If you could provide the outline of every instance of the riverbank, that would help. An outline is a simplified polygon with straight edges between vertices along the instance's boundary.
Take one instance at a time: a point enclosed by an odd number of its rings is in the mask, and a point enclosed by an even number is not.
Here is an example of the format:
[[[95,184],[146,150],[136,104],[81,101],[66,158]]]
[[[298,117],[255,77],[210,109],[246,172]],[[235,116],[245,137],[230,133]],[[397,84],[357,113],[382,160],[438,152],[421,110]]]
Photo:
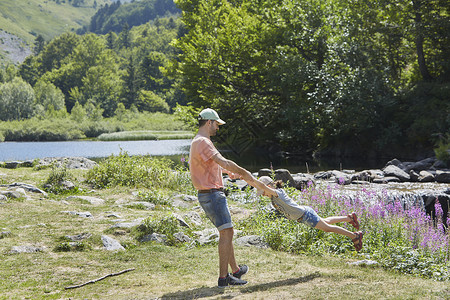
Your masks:
[[[87,169],[71,169],[66,173],[57,173],[51,168],[0,168],[0,191],[9,195],[0,200],[0,214],[9,218],[0,218],[1,298],[31,298],[35,299],[88,298],[143,299],[171,299],[232,297],[242,299],[298,299],[298,295],[310,299],[320,299],[325,295],[338,299],[362,298],[377,299],[383,294],[385,298],[432,299],[444,299],[449,297],[448,279],[442,282],[402,273],[408,270],[395,267],[385,267],[381,256],[374,255],[375,250],[383,252],[377,241],[377,228],[385,231],[385,239],[399,243],[404,239],[391,236],[393,228],[374,223],[374,218],[359,212],[362,229],[366,232],[362,252],[356,253],[349,241],[279,219],[265,218],[262,214],[265,204],[256,198],[253,190],[232,190],[229,196],[230,211],[236,227],[235,250],[238,261],[251,267],[245,278],[250,282],[245,286],[217,290],[217,234],[198,206],[195,195],[187,177],[165,178],[163,186],[157,175],[172,176],[174,172],[166,173],[163,168],[154,173],[137,173],[148,169],[147,160],[140,163],[147,166],[141,170],[127,156],[105,165],[90,175]],[[75,191],[63,193],[32,191],[28,184],[43,190],[45,183],[56,174],[70,174]],[[405,259],[398,262],[413,270],[425,259],[395,252],[396,246],[391,244],[384,249],[391,262],[394,254]],[[264,229],[266,244],[240,244],[244,237],[256,235],[257,219],[266,225]],[[105,189],[86,182],[88,178],[99,180],[119,180],[120,184],[111,184]],[[111,274],[130,269],[134,270],[74,289],[65,289]],[[331,201],[327,210],[316,208],[325,216],[335,212],[328,210],[333,206]],[[431,260],[427,262],[427,270],[437,272],[436,266]],[[333,192],[342,186],[330,182],[328,192]],[[177,243],[171,245],[168,238],[179,232]],[[108,250],[107,241],[117,241],[115,250]],[[152,233],[140,231],[140,225],[147,229],[153,226],[157,231]],[[120,172],[109,173],[122,160],[123,164]],[[126,184],[123,180],[136,178],[139,182]],[[315,198],[304,193],[303,202]],[[175,184],[172,188],[163,188],[173,180]],[[301,251],[286,246],[303,246]],[[139,239],[148,234],[149,242]]]

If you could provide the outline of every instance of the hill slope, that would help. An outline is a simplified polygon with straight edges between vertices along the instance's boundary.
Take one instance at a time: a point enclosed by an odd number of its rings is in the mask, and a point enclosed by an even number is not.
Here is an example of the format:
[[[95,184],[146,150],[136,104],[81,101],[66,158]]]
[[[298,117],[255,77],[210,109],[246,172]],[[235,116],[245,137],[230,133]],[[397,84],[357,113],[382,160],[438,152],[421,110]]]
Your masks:
[[[74,31],[85,25],[89,24],[90,19],[95,13],[100,6],[115,1],[107,0],[34,0],[20,1],[0,0],[0,32],[2,35],[0,38],[0,64],[7,62],[12,62],[16,63],[21,61],[23,56],[15,54],[16,51],[21,52],[30,50],[37,35],[42,35],[46,41],[66,31]],[[5,41],[10,38],[13,42]]]

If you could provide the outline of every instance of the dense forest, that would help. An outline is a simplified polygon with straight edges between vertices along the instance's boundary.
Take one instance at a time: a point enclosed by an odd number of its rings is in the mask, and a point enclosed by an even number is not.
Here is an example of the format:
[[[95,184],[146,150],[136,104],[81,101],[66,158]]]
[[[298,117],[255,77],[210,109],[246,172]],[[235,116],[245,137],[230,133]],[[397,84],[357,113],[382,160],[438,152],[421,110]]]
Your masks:
[[[144,17],[176,12],[171,1],[155,0],[101,6],[84,34],[66,33],[46,42],[36,39],[35,54],[29,57],[18,67],[10,66],[0,72],[0,120],[8,121],[29,118],[50,110],[72,111],[75,106],[89,106],[100,110],[104,117],[114,116],[119,104],[128,109],[171,112],[175,109],[194,116],[203,107],[214,107],[228,123],[221,130],[221,139],[241,151],[253,147],[264,147],[275,144],[281,149],[293,152],[373,157],[379,155],[405,157],[428,155],[435,148],[447,149],[450,142],[450,15],[446,0],[349,1],[333,0],[313,0],[306,2],[291,0],[176,0],[177,10],[182,10],[182,16],[174,15],[147,21]],[[142,12],[151,7],[153,12]]]

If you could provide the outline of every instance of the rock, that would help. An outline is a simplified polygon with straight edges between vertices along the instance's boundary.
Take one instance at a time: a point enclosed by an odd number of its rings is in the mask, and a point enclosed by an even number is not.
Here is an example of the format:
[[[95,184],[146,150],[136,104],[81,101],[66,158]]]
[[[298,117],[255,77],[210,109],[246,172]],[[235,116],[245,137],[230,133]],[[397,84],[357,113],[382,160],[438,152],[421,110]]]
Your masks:
[[[7,201],[7,198],[5,194],[4,196],[1,192],[0,195],[0,203],[4,202],[2,201]]]
[[[265,176],[269,176],[270,178],[273,172],[273,170],[265,168],[264,169],[260,169],[258,172],[258,177]]]
[[[9,231],[2,231],[4,232],[0,232],[0,239],[2,239],[10,236],[11,234],[11,232]]]
[[[362,260],[354,262],[350,262],[348,263],[349,265],[364,266],[375,266],[379,264],[377,261],[370,260],[364,259],[366,260]]]
[[[98,164],[97,163],[93,161],[83,157],[56,157],[54,158],[46,158],[40,159],[36,167],[39,168],[43,168],[51,166],[53,164],[60,167],[61,166],[66,166],[66,168],[71,169],[90,169],[96,166]]]
[[[19,189],[12,191],[6,191],[1,193],[8,198],[10,198],[17,199],[22,198],[27,196],[24,190],[25,189]]]
[[[93,217],[91,213],[89,212],[83,212],[67,211],[63,211],[63,213],[67,213],[72,215],[76,215],[82,217],[88,218]]]
[[[383,172],[386,177],[388,177],[392,176],[398,178],[400,181],[405,182],[410,180],[410,175],[398,167],[394,165],[389,165],[383,169]]]
[[[154,241],[158,243],[163,243],[165,244],[167,240],[167,236],[163,234],[154,233],[143,236],[139,240],[139,242],[145,242]]]
[[[197,212],[192,211],[187,213],[183,216],[186,218],[196,226],[199,226],[203,224],[202,220],[200,216]]]
[[[450,183],[450,171],[445,171],[437,170],[436,172],[435,179],[437,182],[442,183]]]
[[[185,227],[190,228],[189,224],[179,215],[178,214],[174,214],[172,215],[176,218],[180,225],[181,226]]]
[[[4,162],[4,167],[8,169],[14,169],[18,168],[21,163],[20,161],[11,161],[7,162]]]
[[[146,210],[152,210],[156,208],[155,204],[149,202],[143,201],[135,201],[130,203],[126,205],[129,207],[137,207],[141,208],[141,207],[145,209]]]
[[[15,188],[13,187],[21,188],[27,191],[35,193],[40,193],[44,195],[45,196],[47,196],[47,193],[33,185],[25,183],[24,183],[17,182],[12,184],[6,185],[0,185],[1,186],[7,187],[10,188]]]
[[[347,174],[346,173],[335,170],[333,170],[332,172],[331,170],[332,178],[333,176],[335,178],[335,182],[342,185],[347,185],[351,183],[351,177]]]
[[[284,183],[287,183],[289,186],[294,187],[295,187],[295,182],[292,176],[288,170],[286,169],[278,169],[275,171],[275,175],[274,179],[275,181],[280,180]]]
[[[248,235],[250,236],[245,236],[235,239],[234,244],[238,246],[251,246],[259,248],[268,248],[269,246],[263,239],[261,236],[255,235]]]
[[[294,175],[293,178],[295,185],[297,189],[302,190],[309,187],[310,185],[314,185],[316,184],[313,176],[309,175],[301,174],[296,174],[298,175]]]
[[[367,171],[361,171],[363,172],[358,172],[351,175],[351,180],[352,182],[359,181],[370,181],[372,179],[370,173]]]
[[[420,171],[418,179],[419,182],[433,182],[435,180],[434,176],[430,172],[424,171]]]
[[[69,239],[74,242],[79,241],[81,241],[89,238],[93,235],[89,233],[80,233],[82,234],[74,235],[66,235],[65,237]]]
[[[436,161],[436,158],[428,158],[417,162],[409,163],[411,164],[407,166],[407,170],[404,171],[410,172],[408,171],[413,170],[417,172],[430,169]]]
[[[409,173],[410,177],[410,180],[413,182],[417,182],[419,181],[419,177],[420,175],[413,170],[412,169]]]
[[[86,201],[93,205],[100,205],[105,203],[105,199],[104,201],[103,199],[89,196],[70,196],[65,199],[67,200],[81,200]]]
[[[32,253],[43,252],[44,250],[44,248],[43,247],[25,246],[13,246],[9,253],[11,254],[26,253]]]
[[[110,228],[131,228],[140,225],[144,219],[145,218],[140,218],[130,222],[123,222],[117,223]]]
[[[387,177],[373,179],[373,183],[382,184],[390,183],[391,182],[396,183],[400,182],[400,179],[396,177],[389,176]]]
[[[218,229],[212,228],[208,229],[205,229],[201,231],[195,231],[194,234],[197,235],[198,238],[196,240],[199,245],[203,245],[207,244],[214,243],[218,242],[219,238],[219,234],[217,230]]]
[[[189,243],[193,240],[190,237],[185,234],[181,232],[179,232],[174,234],[175,239],[183,243]]]
[[[387,162],[385,166],[385,168],[392,165],[401,168],[403,167],[403,165],[401,161],[397,159],[392,159],[392,160]]]
[[[116,240],[108,236],[104,235],[102,235],[101,238],[104,248],[109,251],[121,251],[126,249]]]

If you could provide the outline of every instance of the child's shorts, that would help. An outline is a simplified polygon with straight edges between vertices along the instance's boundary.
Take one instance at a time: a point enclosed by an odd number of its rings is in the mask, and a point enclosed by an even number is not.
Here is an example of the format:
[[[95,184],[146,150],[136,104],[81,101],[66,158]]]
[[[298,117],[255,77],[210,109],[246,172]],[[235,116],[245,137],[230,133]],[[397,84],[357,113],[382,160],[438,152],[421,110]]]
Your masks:
[[[310,207],[308,206],[304,206],[305,211],[302,217],[300,217],[297,221],[301,223],[305,224],[313,228],[315,228],[317,224],[320,220],[320,218],[316,212]]]

